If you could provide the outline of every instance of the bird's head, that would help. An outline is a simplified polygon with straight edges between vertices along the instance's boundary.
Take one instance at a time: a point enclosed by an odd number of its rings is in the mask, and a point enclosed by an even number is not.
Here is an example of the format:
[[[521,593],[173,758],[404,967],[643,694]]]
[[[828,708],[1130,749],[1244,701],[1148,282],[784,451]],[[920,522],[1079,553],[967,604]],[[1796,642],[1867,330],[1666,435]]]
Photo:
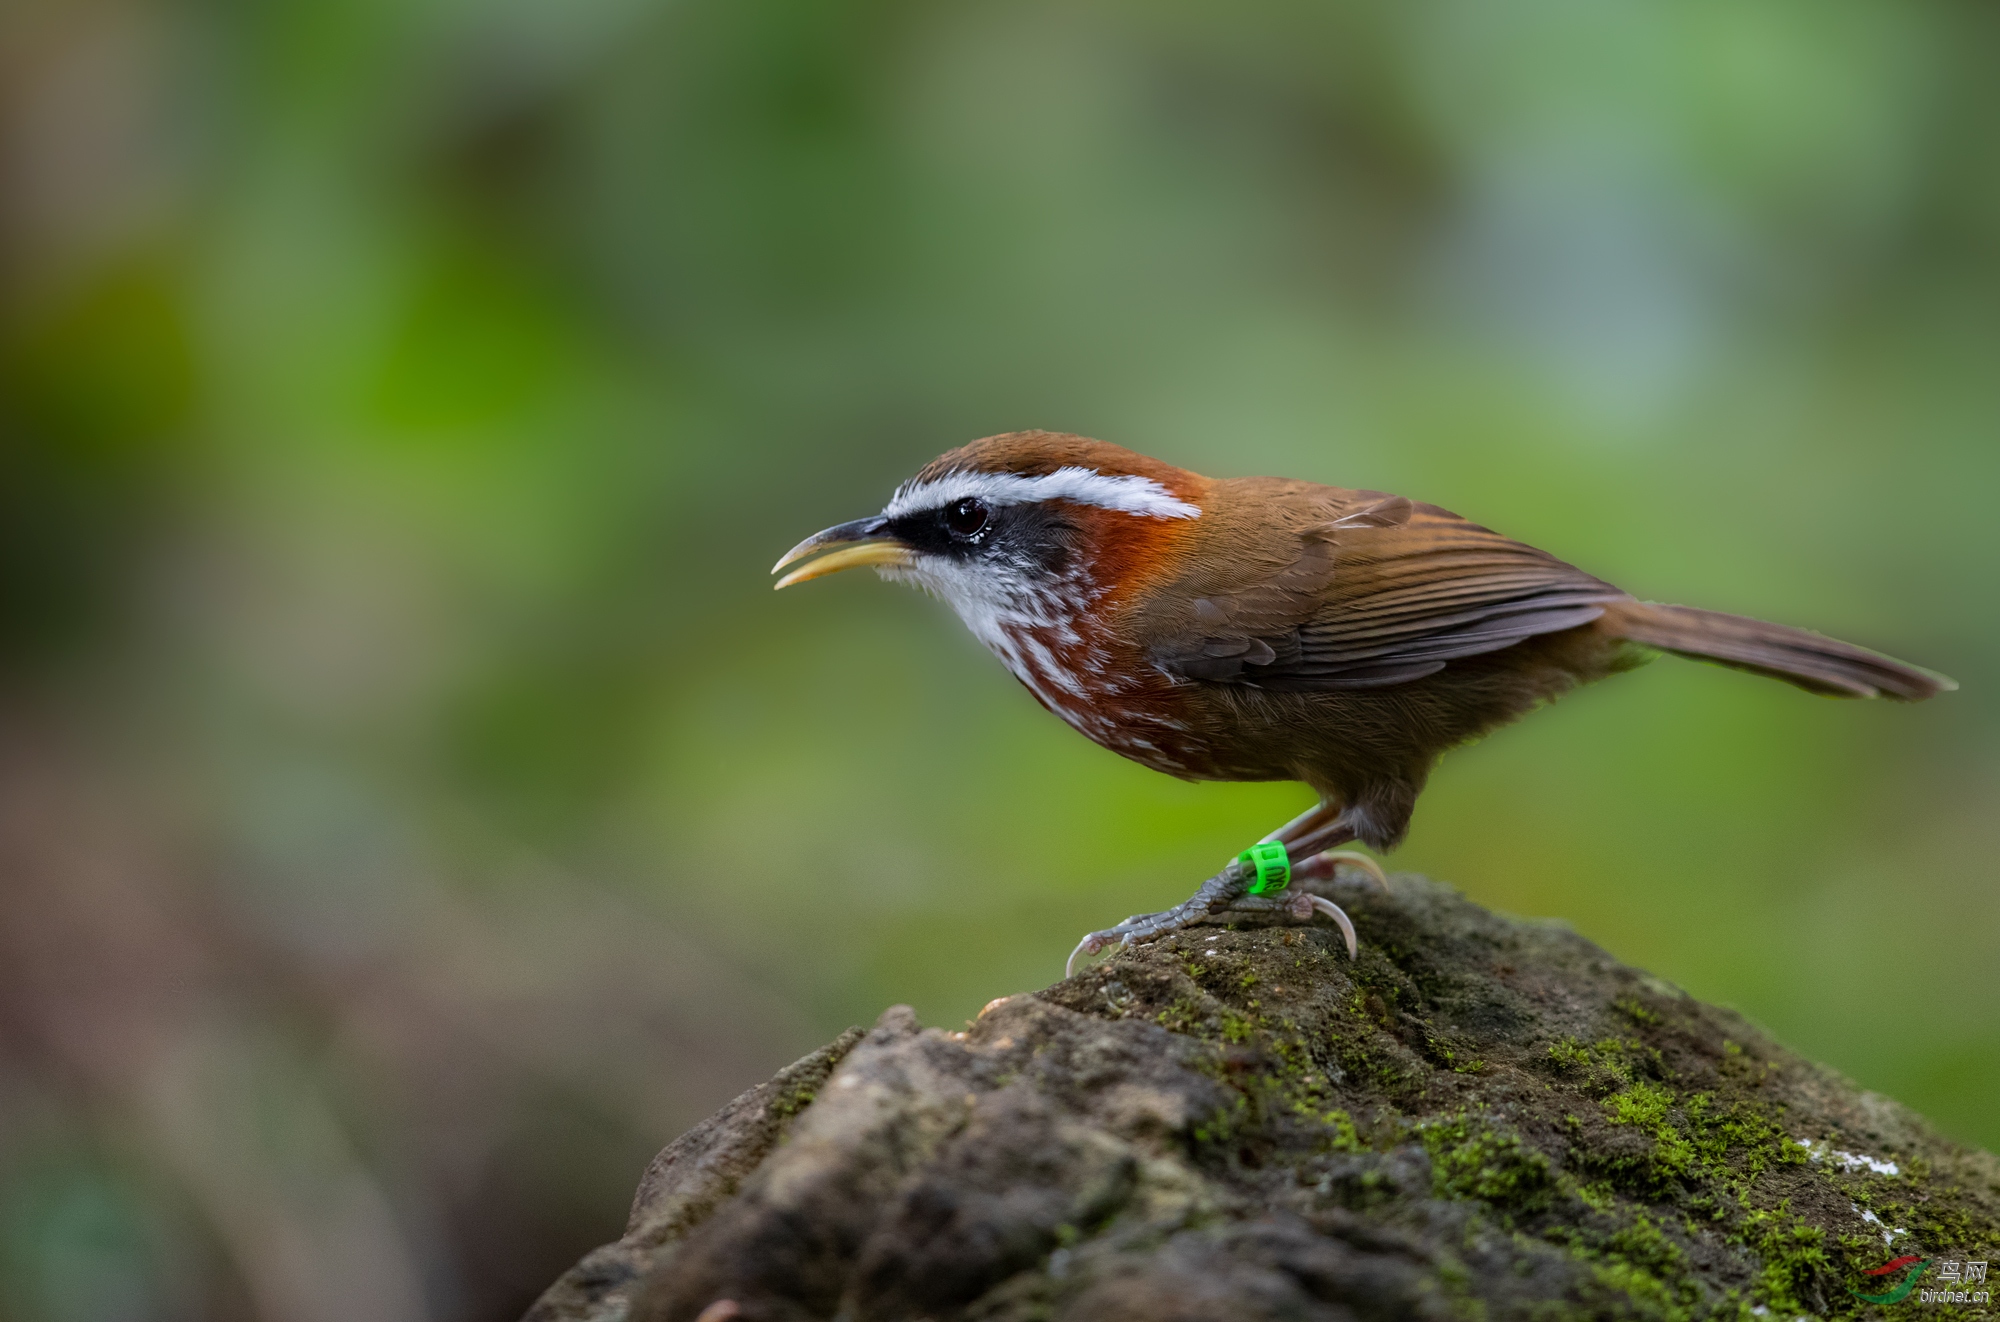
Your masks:
[[[827,529],[799,543],[773,566],[781,588],[853,567],[872,566],[885,577],[910,581],[944,599],[975,629],[997,617],[1049,618],[1066,596],[1099,591],[1127,580],[1189,521],[1200,518],[1207,481],[1192,473],[1108,443],[1057,433],[1030,431],[989,437],[947,452],[898,487],[881,513]]]

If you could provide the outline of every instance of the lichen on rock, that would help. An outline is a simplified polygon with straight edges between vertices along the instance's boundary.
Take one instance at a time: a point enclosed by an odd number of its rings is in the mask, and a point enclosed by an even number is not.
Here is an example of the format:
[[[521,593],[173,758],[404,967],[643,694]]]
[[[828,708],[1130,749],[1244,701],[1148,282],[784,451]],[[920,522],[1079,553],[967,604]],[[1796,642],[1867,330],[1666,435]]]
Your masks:
[[[1363,936],[1357,961],[1328,930],[1198,928],[1121,955],[1044,991],[999,1000],[961,1033],[921,1028],[902,1007],[798,1063],[671,1145],[646,1173],[625,1238],[587,1257],[534,1307],[528,1322],[791,1322],[804,1319],[1101,1322],[1236,1319],[1860,1317],[1864,1271],[1903,1254],[2000,1257],[2000,1161],[1946,1142],[1906,1110],[1786,1051],[1742,1019],[1617,962],[1564,927],[1502,918],[1421,877],[1397,876],[1391,895],[1342,893]]]

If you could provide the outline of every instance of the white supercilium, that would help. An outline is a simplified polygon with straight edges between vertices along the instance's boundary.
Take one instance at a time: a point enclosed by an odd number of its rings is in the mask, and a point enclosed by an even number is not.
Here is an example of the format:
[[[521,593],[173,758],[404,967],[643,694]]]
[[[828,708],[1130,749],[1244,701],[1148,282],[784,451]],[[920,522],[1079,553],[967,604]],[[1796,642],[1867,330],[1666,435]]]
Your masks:
[[[1071,465],[1040,476],[1029,477],[1008,473],[958,472],[899,487],[882,513],[890,519],[918,511],[941,508],[965,497],[976,497],[996,507],[1058,499],[1144,516],[1166,518],[1199,518],[1201,511],[1196,505],[1180,500],[1155,480],[1135,475],[1109,475]]]

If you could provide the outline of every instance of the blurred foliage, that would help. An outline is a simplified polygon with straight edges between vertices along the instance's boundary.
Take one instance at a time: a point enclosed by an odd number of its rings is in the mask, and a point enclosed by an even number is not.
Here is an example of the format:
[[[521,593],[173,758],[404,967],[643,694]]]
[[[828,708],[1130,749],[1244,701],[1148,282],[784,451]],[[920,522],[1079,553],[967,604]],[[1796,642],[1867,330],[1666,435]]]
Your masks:
[[[1505,910],[1552,916],[1987,1146],[2000,1144],[2000,961],[1991,956],[2000,834],[2000,533],[2000,16],[1983,4],[1826,0],[1596,5],[1577,0],[815,5],[789,0],[22,1],[0,19],[0,1319],[505,1319],[586,1246],[612,1235],[645,1156],[738,1088],[893,1000],[949,1025],[995,995],[1047,983],[1079,932],[1178,899],[1220,860],[1304,803],[1297,786],[1183,786],[1117,760],[1047,719],[935,604],[854,576],[773,599],[764,568],[802,534],[863,512],[931,454],[980,434],[1033,425],[1098,434],[1215,474],[1272,472],[1411,493],[1538,543],[1638,593],[1814,626],[1955,674],[1965,691],[1919,708],[1822,702],[1742,676],[1670,661],[1580,696],[1445,763],[1399,858]]]

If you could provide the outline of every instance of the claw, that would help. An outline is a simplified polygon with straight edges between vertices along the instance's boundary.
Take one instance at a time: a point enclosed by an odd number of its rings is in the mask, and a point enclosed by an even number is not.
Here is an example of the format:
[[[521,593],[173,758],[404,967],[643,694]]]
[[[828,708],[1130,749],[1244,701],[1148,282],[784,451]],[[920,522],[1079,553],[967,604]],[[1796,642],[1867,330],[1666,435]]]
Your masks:
[[[1109,944],[1108,934],[1104,932],[1093,932],[1086,935],[1072,951],[1065,964],[1065,979],[1075,975],[1075,965],[1079,956],[1097,954]]]
[[[1350,851],[1327,851],[1314,856],[1295,866],[1293,876],[1299,879],[1332,879],[1341,866],[1350,866],[1365,872],[1385,894],[1391,894],[1384,872],[1375,860],[1366,855]]]
[[[1343,933],[1351,960],[1358,958],[1358,943],[1356,933],[1351,921],[1341,908],[1329,900],[1317,895],[1311,895],[1309,899],[1313,909],[1333,919]]]
[[[1344,864],[1365,872],[1385,895],[1392,894],[1384,871],[1376,860],[1366,855],[1351,851],[1330,851],[1320,856],[1329,860],[1330,865],[1335,869]]]

